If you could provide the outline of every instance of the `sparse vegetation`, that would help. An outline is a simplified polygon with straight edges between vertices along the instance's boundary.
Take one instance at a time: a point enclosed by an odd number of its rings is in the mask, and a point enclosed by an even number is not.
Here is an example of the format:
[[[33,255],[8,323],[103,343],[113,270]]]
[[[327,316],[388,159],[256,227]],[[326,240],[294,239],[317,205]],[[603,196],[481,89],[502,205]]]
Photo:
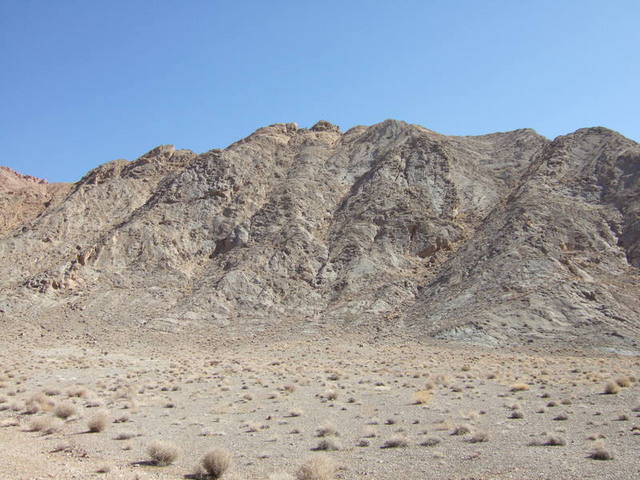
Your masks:
[[[613,455],[607,448],[602,440],[597,440],[592,450],[589,455],[589,457],[595,460],[613,460]]]
[[[423,405],[428,404],[432,397],[432,392],[429,390],[422,390],[414,393],[413,397],[414,399],[414,403],[417,405]]]
[[[104,412],[99,412],[88,419],[87,425],[89,432],[94,433],[101,432],[105,430],[110,421],[108,413]]]
[[[317,455],[319,456],[314,456],[306,460],[301,466],[296,473],[296,480],[333,480],[335,473],[335,465],[331,459],[325,456]]]
[[[326,423],[316,429],[316,436],[320,437],[333,436],[337,436],[338,432],[336,428],[333,424],[329,423]]]
[[[477,431],[467,440],[471,443],[479,443],[488,442],[489,438],[489,436],[487,432],[483,431]]]
[[[201,460],[201,464],[208,478],[215,479],[221,478],[231,465],[232,461],[232,455],[228,450],[219,448],[208,451]]]
[[[386,440],[383,444],[381,448],[391,448],[408,447],[408,440],[403,436],[399,435],[395,435],[390,438]]]
[[[162,441],[154,441],[148,446],[147,451],[152,461],[159,466],[166,466],[172,464],[178,457],[180,452],[177,446],[170,442]]]
[[[77,407],[73,404],[69,402],[64,402],[57,405],[54,410],[54,414],[59,418],[63,419],[67,419],[77,414]]]
[[[604,393],[607,394],[616,394],[620,392],[620,387],[616,382],[612,381],[608,382],[607,382],[604,389]]]
[[[342,448],[340,444],[337,439],[333,438],[322,438],[314,449],[317,450],[336,451]]]

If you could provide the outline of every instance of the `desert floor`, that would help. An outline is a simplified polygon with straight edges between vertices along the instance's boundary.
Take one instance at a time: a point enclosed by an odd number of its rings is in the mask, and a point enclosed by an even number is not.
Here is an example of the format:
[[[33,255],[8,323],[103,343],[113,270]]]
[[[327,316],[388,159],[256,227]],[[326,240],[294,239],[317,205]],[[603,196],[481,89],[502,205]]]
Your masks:
[[[499,349],[403,338],[391,335],[361,335],[319,330],[296,335],[259,335],[211,339],[201,331],[189,335],[130,331],[116,339],[88,341],[70,338],[6,339],[1,353],[0,384],[0,479],[166,479],[195,478],[200,458],[212,448],[228,449],[233,463],[222,479],[313,479],[299,472],[300,466],[316,456],[327,456],[338,479],[640,479],[640,357],[637,353],[563,348],[559,346]],[[167,466],[156,465],[148,452],[149,445],[158,440],[173,444],[179,455]],[[593,459],[594,453],[609,459]]]

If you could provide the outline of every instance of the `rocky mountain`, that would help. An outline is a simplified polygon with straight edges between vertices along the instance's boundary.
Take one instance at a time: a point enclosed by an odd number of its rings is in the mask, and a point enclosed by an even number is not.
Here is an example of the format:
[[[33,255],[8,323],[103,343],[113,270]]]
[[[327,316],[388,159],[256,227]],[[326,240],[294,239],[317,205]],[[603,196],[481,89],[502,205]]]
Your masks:
[[[34,219],[48,207],[65,196],[72,184],[60,183],[49,184],[46,180],[18,173],[8,167],[0,166],[0,236]]]
[[[401,329],[425,335],[490,344],[558,339],[599,344],[621,343],[633,345],[640,336],[640,145],[604,128],[583,129],[551,141],[528,129],[471,137],[445,136],[415,125],[389,119],[377,125],[355,127],[343,133],[338,127],[322,120],[309,129],[282,123],[262,128],[225,149],[198,154],[161,145],[135,161],[118,160],[99,166],[74,185],[54,187],[2,170],[0,189],[4,203],[7,191],[41,192],[13,194],[20,208],[5,207],[0,214],[0,314],[6,322],[64,318],[67,325],[94,323],[106,327],[134,325],[176,332],[191,325],[255,331],[286,320],[303,328],[324,323],[356,328]],[[30,187],[11,187],[14,178]]]

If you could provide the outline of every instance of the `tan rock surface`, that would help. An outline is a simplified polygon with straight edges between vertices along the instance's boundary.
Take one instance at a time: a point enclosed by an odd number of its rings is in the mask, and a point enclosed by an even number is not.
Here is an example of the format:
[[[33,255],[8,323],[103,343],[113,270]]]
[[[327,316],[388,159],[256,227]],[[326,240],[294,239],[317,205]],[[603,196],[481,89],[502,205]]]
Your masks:
[[[326,121],[306,130],[290,123],[267,126],[225,149],[198,154],[168,146],[158,147],[134,162],[120,160],[97,167],[77,183],[63,199],[50,205],[36,218],[25,216],[22,225],[0,239],[1,314],[19,325],[36,315],[86,319],[91,325],[154,325],[174,332],[187,325],[256,329],[285,319],[336,322],[356,328],[362,323],[487,344],[555,339],[633,346],[638,337],[640,239],[638,185],[640,146],[603,127],[587,129],[550,141],[527,129],[474,137],[450,137],[399,121],[389,120],[370,127],[355,127],[344,133]]]

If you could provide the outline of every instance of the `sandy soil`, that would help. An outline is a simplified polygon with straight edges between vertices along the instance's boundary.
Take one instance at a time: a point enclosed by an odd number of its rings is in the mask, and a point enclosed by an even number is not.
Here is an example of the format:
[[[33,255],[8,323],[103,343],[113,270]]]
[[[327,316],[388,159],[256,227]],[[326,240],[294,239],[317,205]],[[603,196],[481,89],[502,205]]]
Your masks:
[[[166,335],[93,345],[51,340],[5,342],[0,373],[0,439],[4,451],[0,458],[0,479],[162,479],[191,478],[202,456],[213,447],[228,449],[234,462],[222,479],[291,479],[308,458],[324,455],[336,466],[335,479],[357,479],[626,479],[639,478],[640,424],[640,356],[556,348],[494,349],[388,337],[382,341],[363,336],[314,334],[279,341],[267,336],[211,341],[196,337]],[[181,453],[169,466],[154,465],[148,453],[148,446],[157,439],[173,443]],[[89,433],[88,421],[103,414],[106,420],[101,431]],[[614,458],[599,461],[589,456],[598,447]],[[65,405],[72,414],[66,420],[55,417]],[[611,395],[603,393],[608,382],[620,383]],[[542,445],[552,440],[561,445]]]

